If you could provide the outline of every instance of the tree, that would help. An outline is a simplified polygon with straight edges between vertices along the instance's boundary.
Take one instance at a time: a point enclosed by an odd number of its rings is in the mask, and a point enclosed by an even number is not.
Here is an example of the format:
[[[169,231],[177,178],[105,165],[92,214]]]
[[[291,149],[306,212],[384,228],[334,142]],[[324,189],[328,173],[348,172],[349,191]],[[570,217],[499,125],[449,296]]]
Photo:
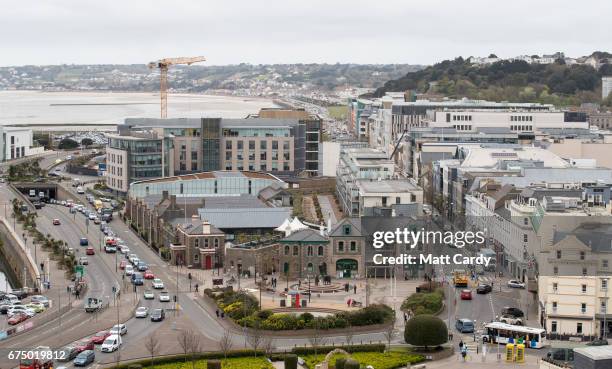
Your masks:
[[[145,347],[151,356],[151,366],[153,366],[153,359],[155,355],[159,350],[160,346],[160,342],[156,332],[153,333],[147,336],[144,343]]]
[[[416,346],[425,347],[426,349],[430,346],[438,346],[448,341],[448,330],[446,324],[440,319],[431,315],[418,315],[409,320],[405,326],[404,337],[406,343]]]
[[[93,145],[94,142],[93,141],[91,138],[86,138],[88,137],[81,139],[81,145],[86,147]]]
[[[186,363],[187,360],[187,355],[191,349],[194,333],[191,329],[187,329],[185,330],[181,330],[177,338],[179,345],[181,348],[184,354],[184,359]]]
[[[192,369],[195,369],[195,363],[194,358],[195,354],[200,352],[201,350],[202,343],[201,342],[201,335],[198,334],[194,332],[192,332],[189,348],[190,355],[190,359],[192,364]]]
[[[315,318],[314,324],[314,328],[311,333],[311,334],[308,339],[310,344],[314,349],[314,354],[317,355],[317,351],[318,347],[323,346],[325,345],[327,341],[325,337],[322,336],[322,333],[320,327],[320,318]]]
[[[223,335],[218,343],[220,351],[224,354],[224,358],[227,359],[227,354],[231,349],[233,344],[232,339],[231,332],[227,329],[225,329]]]
[[[78,148],[79,145],[78,142],[72,139],[68,138],[65,138],[61,140],[58,146],[59,149],[66,150],[71,150],[77,148]]]
[[[390,349],[391,342],[395,333],[395,328],[396,318],[395,313],[393,317],[391,320],[391,324],[388,325],[383,333],[386,340],[388,344],[388,349]]]
[[[349,324],[345,332],[345,337],[346,345],[350,346],[351,345],[353,344],[354,333],[351,325]]]
[[[255,358],[257,355],[257,351],[260,346],[262,343],[263,337],[263,333],[260,327],[260,326],[258,319],[250,330],[246,338],[248,343],[254,351]]]

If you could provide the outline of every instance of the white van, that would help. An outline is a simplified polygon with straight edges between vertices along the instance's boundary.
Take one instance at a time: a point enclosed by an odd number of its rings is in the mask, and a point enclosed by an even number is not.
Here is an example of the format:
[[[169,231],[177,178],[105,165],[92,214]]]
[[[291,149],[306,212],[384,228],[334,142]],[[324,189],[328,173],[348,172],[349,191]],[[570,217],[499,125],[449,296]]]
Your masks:
[[[84,187],[79,186],[78,188],[77,186],[76,192],[79,194],[84,194],[85,192],[83,188]]]
[[[36,190],[33,189],[29,191],[29,196],[32,197],[36,197]]]
[[[101,352],[110,353],[115,351],[119,349],[122,344],[122,339],[120,335],[114,334],[112,335],[111,335],[106,338],[101,346]]]

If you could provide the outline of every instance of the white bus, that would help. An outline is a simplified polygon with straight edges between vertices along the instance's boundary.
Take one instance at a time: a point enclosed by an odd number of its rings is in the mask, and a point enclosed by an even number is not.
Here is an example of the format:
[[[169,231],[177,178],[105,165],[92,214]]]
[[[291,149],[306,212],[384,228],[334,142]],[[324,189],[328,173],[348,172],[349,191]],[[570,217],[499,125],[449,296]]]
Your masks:
[[[543,348],[546,344],[546,333],[544,329],[523,326],[519,326],[498,322],[493,322],[485,325],[482,337],[483,342],[489,342],[501,344],[508,344],[512,338],[513,343],[518,343],[521,339],[527,348]]]

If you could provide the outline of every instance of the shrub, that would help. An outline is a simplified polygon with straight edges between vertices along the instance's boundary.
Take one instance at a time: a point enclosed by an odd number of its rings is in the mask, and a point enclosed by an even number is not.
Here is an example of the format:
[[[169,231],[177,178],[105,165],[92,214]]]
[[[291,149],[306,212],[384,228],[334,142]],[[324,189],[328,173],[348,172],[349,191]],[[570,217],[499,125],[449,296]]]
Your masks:
[[[346,358],[338,358],[335,363],[335,369],[345,369]]]
[[[346,315],[348,322],[351,326],[362,326],[376,324],[382,324],[389,321],[393,317],[394,313],[392,309],[388,306],[383,304],[373,304],[362,309],[348,313]]]
[[[284,361],[284,365],[285,369],[297,369],[298,359],[297,355],[293,354],[289,354],[285,356]]]
[[[367,344],[363,345],[339,346],[322,346],[317,348],[316,351],[317,354],[326,354],[330,352],[335,349],[339,348],[345,351],[350,353],[361,352],[376,352],[381,353],[385,351],[386,345],[384,344]],[[294,347],[292,350],[293,353],[300,356],[309,355],[315,354],[315,349],[312,347]]]
[[[345,361],[344,368],[347,369],[360,369],[360,365],[359,362],[353,359],[349,359]]]
[[[267,319],[273,314],[272,311],[268,310],[262,310],[258,312],[257,313],[257,317],[262,320],[266,320]]]
[[[406,324],[405,329],[404,336],[406,343],[416,346],[421,346],[426,348],[429,346],[438,346],[448,341],[448,331],[445,323],[440,319],[431,315],[418,315],[409,320]]]
[[[221,362],[218,360],[211,360],[207,361],[207,369],[221,369]]]
[[[442,289],[437,289],[433,292],[423,292],[415,293],[405,299],[402,305],[401,309],[410,309],[415,315],[434,314],[440,311],[443,305],[444,294]]]
[[[408,352],[393,351],[384,353],[376,352],[360,352],[351,354],[352,359],[356,360],[365,366],[370,365],[377,369],[393,369],[403,367],[405,367],[407,363],[414,364],[423,361],[424,357],[420,355],[416,355]],[[313,355],[302,356],[306,364],[309,369],[314,369],[317,364],[322,362],[325,358],[325,354]],[[337,364],[341,359],[346,359],[345,355],[339,354],[331,357],[329,362],[330,366],[336,365],[337,369],[339,368]],[[346,364],[343,369],[347,369]]]
[[[308,323],[314,319],[314,315],[310,313],[306,312],[306,313],[301,314],[301,318],[308,326]]]

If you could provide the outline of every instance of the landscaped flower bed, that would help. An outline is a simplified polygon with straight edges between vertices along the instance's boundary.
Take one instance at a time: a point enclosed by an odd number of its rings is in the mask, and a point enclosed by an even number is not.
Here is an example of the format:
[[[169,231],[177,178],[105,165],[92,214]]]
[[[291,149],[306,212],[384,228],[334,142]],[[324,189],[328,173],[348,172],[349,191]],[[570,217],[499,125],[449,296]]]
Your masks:
[[[371,365],[377,369],[392,369],[404,366],[408,363],[413,364],[420,362],[424,360],[424,356],[403,352],[388,352],[384,353],[376,352],[359,352],[351,354],[352,358],[358,361],[363,365]],[[306,366],[310,369],[314,369],[316,364],[320,363],[325,359],[325,355],[308,355],[304,356],[300,356],[304,359]],[[330,366],[334,365],[337,358],[346,357],[340,353],[332,356],[329,362]]]

